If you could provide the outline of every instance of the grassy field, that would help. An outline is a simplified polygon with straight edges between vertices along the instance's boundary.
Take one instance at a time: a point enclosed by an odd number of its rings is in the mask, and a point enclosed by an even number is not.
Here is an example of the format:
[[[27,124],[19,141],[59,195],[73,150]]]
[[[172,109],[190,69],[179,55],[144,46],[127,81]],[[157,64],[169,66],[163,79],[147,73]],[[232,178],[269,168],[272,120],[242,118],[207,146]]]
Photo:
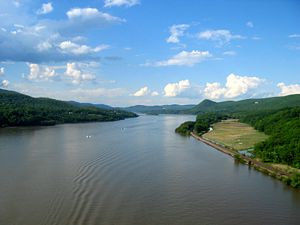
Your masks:
[[[218,143],[237,150],[242,150],[251,148],[257,143],[263,141],[268,137],[264,133],[257,131],[253,128],[247,124],[241,123],[236,120],[226,120],[213,125],[213,130],[203,135],[204,138],[214,141]]]

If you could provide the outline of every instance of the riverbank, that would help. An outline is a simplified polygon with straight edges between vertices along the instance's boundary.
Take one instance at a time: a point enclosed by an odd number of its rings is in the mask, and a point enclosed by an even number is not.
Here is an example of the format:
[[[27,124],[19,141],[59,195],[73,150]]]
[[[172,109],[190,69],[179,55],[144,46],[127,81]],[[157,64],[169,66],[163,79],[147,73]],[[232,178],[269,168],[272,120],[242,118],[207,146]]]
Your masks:
[[[251,166],[257,170],[262,172],[268,175],[283,181],[289,184],[288,180],[292,179],[292,175],[285,172],[285,171],[278,169],[280,168],[275,168],[256,159],[254,159],[242,154],[237,151],[227,148],[204,138],[203,137],[198,135],[193,132],[190,132],[191,136],[200,141],[214,148],[219,151],[228,155],[232,157],[236,160],[240,162],[248,165]]]

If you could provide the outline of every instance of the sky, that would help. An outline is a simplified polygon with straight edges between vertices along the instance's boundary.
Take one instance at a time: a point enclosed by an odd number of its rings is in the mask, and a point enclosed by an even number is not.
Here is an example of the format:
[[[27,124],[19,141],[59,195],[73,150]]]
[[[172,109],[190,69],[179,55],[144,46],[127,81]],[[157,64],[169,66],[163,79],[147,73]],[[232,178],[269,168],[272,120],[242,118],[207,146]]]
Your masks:
[[[49,97],[61,100],[73,100],[81,102],[102,103],[114,106],[177,104],[196,104],[205,99],[219,101],[278,96],[300,93],[300,0],[223,0],[56,0],[0,0],[0,88],[16,91],[36,97]]]

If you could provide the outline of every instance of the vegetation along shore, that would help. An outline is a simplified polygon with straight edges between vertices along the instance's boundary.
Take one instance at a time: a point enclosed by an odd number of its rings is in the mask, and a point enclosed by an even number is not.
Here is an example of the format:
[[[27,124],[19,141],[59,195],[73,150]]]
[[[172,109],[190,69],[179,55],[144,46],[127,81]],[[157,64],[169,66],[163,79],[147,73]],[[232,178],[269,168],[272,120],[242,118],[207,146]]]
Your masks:
[[[66,123],[93,122],[114,121],[137,116],[135,113],[117,109],[110,109],[102,108],[91,105],[85,106],[87,105],[74,104],[74,102],[68,102],[47,98],[34,98],[17,92],[0,89],[0,127],[15,126],[39,126],[52,125]]]
[[[230,111],[215,111],[200,113],[197,116],[196,121],[188,121],[180,125],[175,131],[183,135],[191,135],[201,141],[235,158],[237,161],[251,165],[256,169],[283,181],[294,188],[300,188],[300,106],[282,107],[281,109],[277,104],[277,109],[268,110],[261,106],[259,111],[252,108],[241,110],[237,107],[236,110],[230,109]],[[240,150],[247,150],[251,150],[240,152]]]

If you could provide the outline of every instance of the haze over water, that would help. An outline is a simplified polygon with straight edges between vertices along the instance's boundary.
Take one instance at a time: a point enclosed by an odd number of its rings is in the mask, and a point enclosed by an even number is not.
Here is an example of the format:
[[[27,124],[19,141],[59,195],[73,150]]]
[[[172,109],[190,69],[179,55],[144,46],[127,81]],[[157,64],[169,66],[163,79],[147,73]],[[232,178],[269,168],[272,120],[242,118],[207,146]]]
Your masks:
[[[165,116],[143,116],[116,122],[57,125],[52,127],[10,128],[0,129],[0,224],[13,225],[122,225],[211,224],[286,224],[300,224],[300,191],[292,189],[281,182],[240,164],[233,163],[233,159],[194,139],[182,137],[174,133],[174,129],[181,123],[188,120],[193,120],[194,116],[163,115]]]

